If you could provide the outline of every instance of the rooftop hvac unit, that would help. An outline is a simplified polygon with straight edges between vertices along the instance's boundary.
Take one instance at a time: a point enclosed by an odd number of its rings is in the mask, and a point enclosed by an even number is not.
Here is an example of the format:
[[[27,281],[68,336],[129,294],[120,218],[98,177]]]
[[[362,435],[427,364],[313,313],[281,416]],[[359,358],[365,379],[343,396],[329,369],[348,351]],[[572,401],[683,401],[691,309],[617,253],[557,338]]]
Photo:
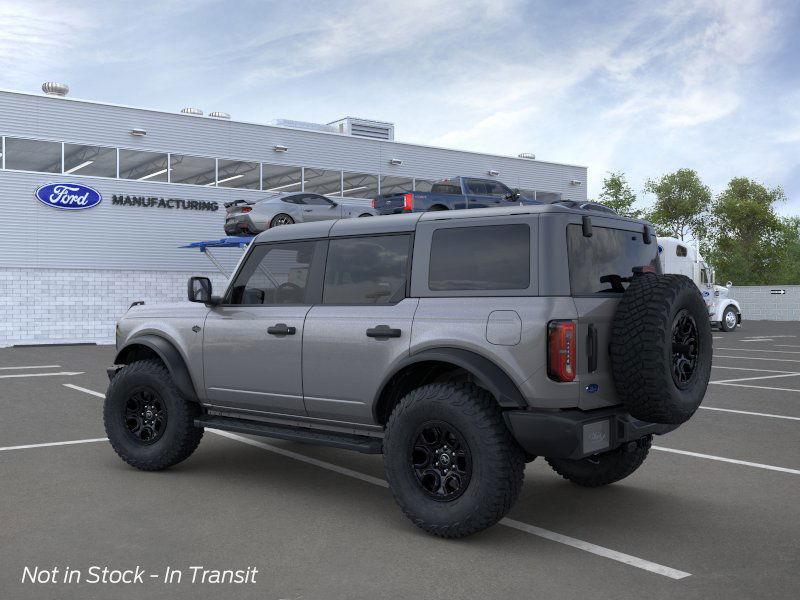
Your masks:
[[[229,113],[220,111],[212,111],[214,112],[210,112],[208,116],[212,118],[223,119],[227,119],[228,121],[231,117]]]
[[[203,111],[201,109],[192,107],[188,107],[181,109],[180,113],[197,116],[201,116],[203,115]]]
[[[352,136],[394,141],[394,124],[387,122],[383,122],[351,117],[347,117],[330,123],[330,125],[334,126],[337,132]]]
[[[329,133],[336,133],[337,129],[330,125],[317,123],[285,119],[275,119],[267,123],[270,125],[290,128]]]

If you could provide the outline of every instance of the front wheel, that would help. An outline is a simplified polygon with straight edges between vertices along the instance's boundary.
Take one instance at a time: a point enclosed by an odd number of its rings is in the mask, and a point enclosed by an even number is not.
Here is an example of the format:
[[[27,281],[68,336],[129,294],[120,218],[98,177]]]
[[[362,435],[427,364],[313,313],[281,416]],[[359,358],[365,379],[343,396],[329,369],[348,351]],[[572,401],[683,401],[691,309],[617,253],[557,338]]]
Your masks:
[[[384,439],[385,471],[394,497],[407,517],[420,528],[436,536],[448,538],[464,537],[493,525],[503,517],[515,502],[523,483],[525,459],[523,451],[509,433],[496,402],[488,392],[470,383],[444,383],[421,386],[402,399],[391,414]]]
[[[172,466],[188,458],[197,447],[203,435],[203,429],[195,426],[194,421],[200,413],[200,406],[184,398],[173,382],[169,373],[161,362],[154,360],[145,360],[132,363],[121,369],[110,382],[104,403],[103,416],[106,433],[115,452],[127,463],[141,470],[156,471]]]
[[[646,436],[611,451],[577,460],[554,458],[546,458],[547,463],[560,475],[575,484],[585,487],[597,487],[607,485],[625,478],[630,475],[639,468],[647,456],[652,442],[652,436]]]
[[[726,332],[731,332],[735,330],[738,324],[738,319],[737,314],[734,308],[729,305],[724,311],[722,320],[720,324],[721,329]]]

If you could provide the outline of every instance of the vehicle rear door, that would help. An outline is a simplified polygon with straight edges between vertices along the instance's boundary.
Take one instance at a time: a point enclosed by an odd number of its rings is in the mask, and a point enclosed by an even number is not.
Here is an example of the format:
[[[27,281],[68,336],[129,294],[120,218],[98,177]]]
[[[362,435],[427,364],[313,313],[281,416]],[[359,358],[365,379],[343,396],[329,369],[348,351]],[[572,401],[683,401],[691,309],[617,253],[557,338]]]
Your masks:
[[[410,252],[412,236],[410,232],[352,237],[332,237],[329,242],[321,303],[310,310],[306,319],[303,341],[303,379],[305,403],[309,416],[321,419],[363,424],[373,424],[373,398],[390,365],[409,353],[412,323],[418,300],[406,297]]]
[[[578,216],[566,226],[570,287],[578,313],[577,344],[577,373],[580,384],[580,408],[589,409],[618,403],[612,378],[609,348],[613,320],[619,300],[627,287],[635,267],[651,267],[657,272],[661,272],[655,235],[648,236],[650,243],[646,243],[642,225],[592,215],[592,224],[586,232]]]
[[[256,413],[305,415],[302,395],[301,350],[305,317],[319,293],[319,285],[314,289],[312,273],[321,270],[324,260],[324,242],[308,241],[293,241],[260,245],[249,254],[238,273],[222,305],[212,308],[206,320],[203,338],[203,359],[207,400],[213,406]]]
[[[304,194],[301,209],[302,218],[304,222],[308,222],[330,220],[341,218],[342,214],[342,209],[339,203],[324,196],[316,194]]]

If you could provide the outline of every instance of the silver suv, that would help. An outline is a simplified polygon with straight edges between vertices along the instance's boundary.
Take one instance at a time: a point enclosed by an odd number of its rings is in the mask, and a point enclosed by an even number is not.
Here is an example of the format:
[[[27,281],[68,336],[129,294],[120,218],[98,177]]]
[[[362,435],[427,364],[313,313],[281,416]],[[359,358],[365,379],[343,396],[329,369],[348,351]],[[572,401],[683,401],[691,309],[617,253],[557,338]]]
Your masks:
[[[496,523],[511,508],[521,489],[525,463],[541,455],[557,473],[579,485],[595,487],[615,482],[633,473],[646,458],[653,434],[666,434],[691,417],[704,396],[711,368],[712,340],[704,303],[696,286],[685,276],[660,274],[656,239],[650,224],[591,210],[547,205],[412,214],[314,223],[270,229],[254,239],[222,295],[213,295],[209,279],[192,276],[188,288],[189,304],[132,307],[117,324],[117,353],[104,408],[105,426],[114,449],[128,463],[142,470],[161,470],[187,458],[199,444],[204,427],[383,454],[387,478],[399,506],[416,525],[441,537],[463,537]]]

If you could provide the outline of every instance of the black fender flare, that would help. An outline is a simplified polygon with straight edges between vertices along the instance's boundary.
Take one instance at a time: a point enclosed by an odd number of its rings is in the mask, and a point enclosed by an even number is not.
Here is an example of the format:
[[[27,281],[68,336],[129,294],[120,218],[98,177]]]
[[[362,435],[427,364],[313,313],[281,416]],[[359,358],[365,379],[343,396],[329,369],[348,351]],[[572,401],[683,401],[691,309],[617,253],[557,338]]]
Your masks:
[[[425,362],[440,362],[449,363],[464,369],[476,377],[495,398],[500,406],[504,408],[522,408],[527,407],[527,403],[515,383],[506,372],[489,359],[477,353],[459,348],[444,347],[424,350],[409,356],[396,365],[391,374],[382,380],[374,399],[373,404],[376,408],[386,386],[397,373],[413,364]]]
[[[172,342],[158,335],[152,334],[144,334],[130,339],[116,354],[114,364],[127,364],[125,358],[126,352],[135,346],[143,346],[155,352],[166,366],[173,381],[185,398],[192,401],[198,401],[199,398],[187,366],[183,357]]]

